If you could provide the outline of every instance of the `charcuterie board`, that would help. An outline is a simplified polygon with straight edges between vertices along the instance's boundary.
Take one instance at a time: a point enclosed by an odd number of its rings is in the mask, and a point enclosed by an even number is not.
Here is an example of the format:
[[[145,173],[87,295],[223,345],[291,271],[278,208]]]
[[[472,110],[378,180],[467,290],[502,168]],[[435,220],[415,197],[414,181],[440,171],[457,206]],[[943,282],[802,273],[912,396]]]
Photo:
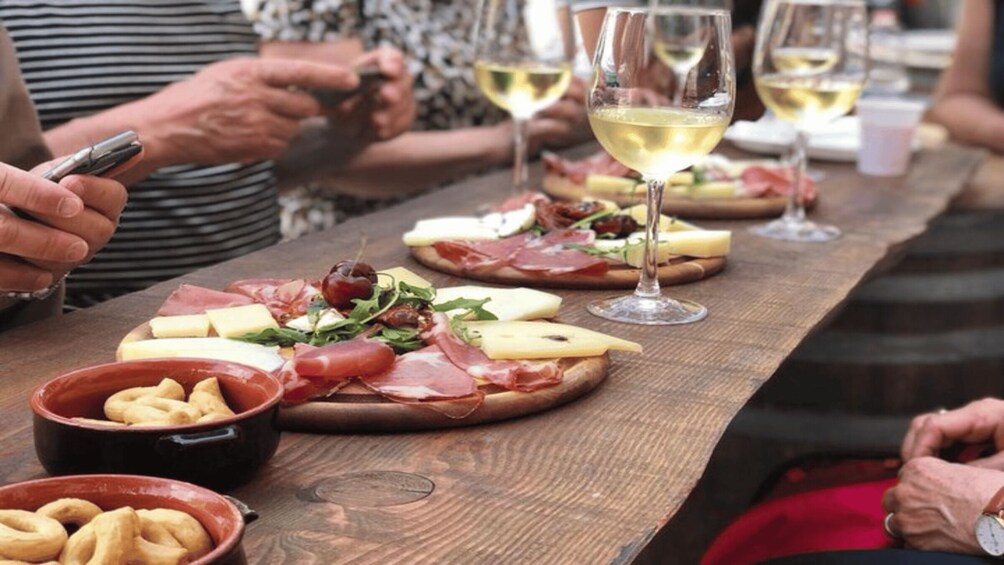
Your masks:
[[[277,425],[283,430],[326,433],[367,433],[404,432],[474,425],[524,416],[543,411],[571,402],[595,389],[607,377],[610,361],[608,354],[594,357],[563,359],[564,377],[561,384],[527,393],[507,390],[491,384],[481,384],[478,389],[484,393],[484,401],[475,411],[462,418],[452,418],[428,406],[401,403],[389,401],[358,383],[353,382],[322,400],[313,400],[299,405],[280,408]],[[149,323],[143,323],[132,330],[122,340],[120,344],[153,338]]]
[[[664,195],[662,203],[662,213],[686,219],[750,219],[776,217],[784,212],[788,197],[779,196],[765,197],[740,197],[723,199],[698,200]],[[544,193],[559,200],[578,201],[588,196],[595,196],[610,200],[623,207],[644,203],[647,195],[643,189],[632,193],[593,195],[587,193],[585,186],[556,175],[546,175],[541,186]],[[806,203],[806,208],[811,208],[816,201],[812,200]]]
[[[637,285],[640,277],[640,270],[626,265],[612,267],[603,275],[592,275],[573,273],[550,275],[543,272],[530,272],[507,266],[466,269],[440,256],[434,247],[430,246],[410,247],[411,254],[418,262],[431,269],[456,276],[489,283],[538,287],[601,290],[632,289]],[[658,274],[660,285],[672,285],[690,283],[712,276],[722,271],[726,264],[726,257],[694,258],[680,256],[659,267]]]

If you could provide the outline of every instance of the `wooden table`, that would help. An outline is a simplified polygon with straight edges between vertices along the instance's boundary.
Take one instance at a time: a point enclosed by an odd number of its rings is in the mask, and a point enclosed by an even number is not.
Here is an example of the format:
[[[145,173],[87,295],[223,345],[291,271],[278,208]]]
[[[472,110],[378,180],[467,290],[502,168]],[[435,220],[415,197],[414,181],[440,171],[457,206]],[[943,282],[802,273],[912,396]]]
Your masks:
[[[860,177],[850,166],[814,164],[827,173],[815,218],[842,226],[845,236],[830,244],[792,244],[748,236],[741,221],[712,226],[735,228],[733,253],[725,273],[698,284],[672,288],[667,293],[708,305],[711,314],[704,322],[684,327],[635,327],[606,322],[585,313],[584,302],[609,293],[565,292],[564,319],[644,343],[643,355],[617,354],[608,380],[594,393],[568,406],[521,420],[449,431],[391,435],[327,435],[285,434],[278,454],[256,480],[232,493],[259,511],[263,517],[249,528],[244,542],[252,562],[455,563],[628,563],[676,512],[697,482],[722,432],[740,408],[805,336],[833,312],[862,279],[924,230],[927,222],[944,210],[982,154],[954,147],[920,154],[910,177],[892,181]],[[178,280],[83,311],[0,335],[0,435],[0,478],[5,484],[43,475],[33,453],[27,394],[35,384],[68,369],[111,360],[120,337],[151,316]],[[378,267],[407,265],[439,284],[457,284],[461,281],[427,272],[409,259],[398,238],[417,219],[435,215],[471,213],[480,203],[503,195],[510,175],[505,171],[478,178],[317,234],[183,277],[185,282],[220,288],[233,279],[253,277],[317,277],[336,261],[356,255],[361,233],[366,235],[365,259]]]

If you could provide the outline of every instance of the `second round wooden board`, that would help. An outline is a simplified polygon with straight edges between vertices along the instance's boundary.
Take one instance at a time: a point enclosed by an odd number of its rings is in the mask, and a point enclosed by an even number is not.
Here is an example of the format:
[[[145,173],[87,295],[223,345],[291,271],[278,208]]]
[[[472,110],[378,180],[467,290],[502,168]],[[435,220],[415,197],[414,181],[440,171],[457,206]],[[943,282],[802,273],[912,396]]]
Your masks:
[[[557,385],[528,393],[511,391],[489,384],[478,386],[485,393],[484,402],[472,413],[464,418],[454,419],[426,407],[398,403],[387,400],[360,384],[353,382],[325,399],[288,407],[280,407],[277,423],[282,430],[323,433],[363,433],[406,432],[466,426],[504,420],[528,415],[547,410],[570,402],[595,389],[608,376],[610,360],[608,355],[594,357],[563,359],[564,375],[562,382]],[[154,338],[148,323],[143,323],[128,333],[119,344]]]
[[[469,269],[465,269],[440,256],[432,246],[410,247],[411,255],[420,263],[431,269],[460,277],[497,284],[536,287],[596,290],[632,289],[639,283],[640,269],[628,267],[612,267],[605,275],[599,276],[571,273],[559,275],[549,275],[519,270],[509,266]],[[659,267],[658,276],[661,285],[674,285],[694,282],[718,273],[724,269],[727,257],[689,258],[680,257],[677,261]]]
[[[662,213],[686,219],[749,219],[779,217],[784,212],[788,197],[741,198],[698,200],[672,197],[664,194],[662,206]],[[550,174],[545,176],[542,183],[543,191],[550,196],[563,200],[578,201],[587,195],[585,187],[558,175]],[[591,196],[612,201],[622,207],[645,203],[646,195],[643,189],[634,194],[588,194]],[[812,208],[814,201],[806,202],[806,209]]]

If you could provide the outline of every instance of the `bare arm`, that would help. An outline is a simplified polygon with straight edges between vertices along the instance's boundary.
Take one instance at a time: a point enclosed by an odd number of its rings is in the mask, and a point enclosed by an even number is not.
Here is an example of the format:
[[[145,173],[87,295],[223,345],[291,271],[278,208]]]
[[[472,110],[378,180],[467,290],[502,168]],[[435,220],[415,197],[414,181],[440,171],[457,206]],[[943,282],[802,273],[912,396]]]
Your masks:
[[[942,75],[935,94],[935,104],[930,114],[933,119],[946,127],[954,138],[964,142],[985,146],[999,152],[1004,152],[1004,136],[999,135],[1004,129],[1004,111],[995,103],[989,81],[990,57],[993,41],[993,8],[990,0],[969,0],[963,4],[962,14],[958,27],[958,44],[951,64]]]

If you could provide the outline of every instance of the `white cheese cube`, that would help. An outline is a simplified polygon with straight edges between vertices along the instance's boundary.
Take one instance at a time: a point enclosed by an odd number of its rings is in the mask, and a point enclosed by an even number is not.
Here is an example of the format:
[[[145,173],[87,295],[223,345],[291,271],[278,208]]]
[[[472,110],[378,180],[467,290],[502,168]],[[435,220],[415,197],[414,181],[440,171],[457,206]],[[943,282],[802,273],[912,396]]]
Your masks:
[[[204,314],[189,315],[161,316],[151,319],[149,323],[154,338],[206,337],[210,334],[210,323],[208,317]]]
[[[279,328],[267,307],[262,304],[252,304],[237,307],[218,309],[211,309],[206,311],[209,320],[217,334],[222,337],[238,337],[250,333],[258,332],[267,328]]]
[[[421,276],[404,267],[395,267],[377,272],[378,284],[385,288],[389,288],[391,284],[395,284],[400,282],[404,282],[412,286],[422,288],[429,288],[433,285]]]

